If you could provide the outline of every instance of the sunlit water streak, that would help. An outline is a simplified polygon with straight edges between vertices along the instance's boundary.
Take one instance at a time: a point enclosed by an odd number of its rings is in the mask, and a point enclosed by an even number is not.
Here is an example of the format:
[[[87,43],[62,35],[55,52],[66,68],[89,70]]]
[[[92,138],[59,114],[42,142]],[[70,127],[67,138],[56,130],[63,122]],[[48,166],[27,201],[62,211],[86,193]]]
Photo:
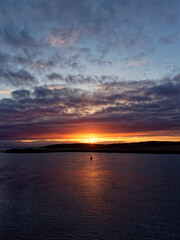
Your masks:
[[[153,239],[172,240],[180,240],[180,155],[175,155],[117,154],[113,153],[109,154],[97,153],[93,153],[93,161],[89,160],[92,153],[59,153],[37,154],[6,154],[0,153],[0,240],[11,239],[42,240],[51,239],[126,239],[149,240]]]

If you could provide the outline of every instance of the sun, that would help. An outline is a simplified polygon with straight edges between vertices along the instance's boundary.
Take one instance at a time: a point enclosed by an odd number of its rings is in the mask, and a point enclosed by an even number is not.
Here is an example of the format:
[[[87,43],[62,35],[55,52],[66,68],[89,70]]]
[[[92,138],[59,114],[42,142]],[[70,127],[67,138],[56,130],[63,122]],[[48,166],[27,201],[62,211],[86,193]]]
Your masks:
[[[89,144],[90,142],[92,144],[97,142],[95,138],[90,138],[89,140]]]
[[[98,142],[99,142],[99,136],[98,136],[94,134],[84,134],[80,136],[79,137],[79,142],[90,144],[94,144]]]

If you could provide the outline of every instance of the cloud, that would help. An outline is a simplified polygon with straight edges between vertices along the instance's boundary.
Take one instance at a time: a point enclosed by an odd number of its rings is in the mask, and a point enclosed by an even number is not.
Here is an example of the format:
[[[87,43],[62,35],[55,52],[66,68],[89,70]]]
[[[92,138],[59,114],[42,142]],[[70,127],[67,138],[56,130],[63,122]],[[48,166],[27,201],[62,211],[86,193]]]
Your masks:
[[[0,89],[0,94],[8,94],[12,92],[12,90],[2,89]]]
[[[4,71],[11,71],[18,72],[21,68],[33,75],[37,74],[44,81],[52,80],[45,77],[58,69],[67,70],[72,75],[85,71],[91,73],[91,69],[98,71],[101,65],[101,70],[107,73],[107,68],[113,67],[117,59],[128,59],[127,65],[135,68],[147,65],[147,58],[143,57],[136,59],[132,58],[140,51],[146,55],[156,51],[156,43],[152,31],[151,26],[156,26],[156,33],[163,32],[159,30],[166,30],[168,26],[177,26],[179,13],[177,9],[178,1],[164,1],[160,0],[142,1],[141,0],[131,1],[101,0],[103,1],[73,0],[38,0],[27,1],[21,0],[11,2],[2,0],[0,8],[0,18],[1,22],[0,31],[1,52],[0,56],[1,68],[6,64]],[[160,41],[166,44],[172,43],[174,37],[166,31],[164,31],[164,36],[157,36]],[[117,69],[121,67],[121,61],[118,60]]]
[[[19,71],[14,71],[7,69],[8,70],[0,69],[0,73],[1,81],[3,84],[4,82],[11,85],[18,86],[29,85],[33,83],[37,82],[35,78],[30,73],[23,69],[17,70]]]
[[[170,38],[166,37],[161,37],[160,40],[160,42],[166,45],[168,45],[172,44],[172,40]]]
[[[3,33],[2,35],[5,43],[8,44],[15,49],[19,49],[21,50],[29,56],[32,55],[37,54],[38,50],[39,50],[41,45],[38,41],[38,40],[33,37],[28,30],[29,29],[18,29],[18,27],[13,28],[10,26],[3,28]]]
[[[46,76],[49,80],[59,82],[59,80],[65,84],[65,83],[69,85],[70,84],[81,84],[82,86],[85,85],[93,85],[97,87],[98,84],[102,84],[104,82],[110,82],[119,80],[119,77],[110,75],[100,75],[102,76],[90,75],[78,74],[74,75],[70,74],[65,75],[65,76],[55,72],[52,73]]]
[[[159,41],[160,39],[160,43],[164,44],[165,45],[170,45],[174,43],[174,42],[178,37],[180,33],[180,32],[176,32],[167,36],[164,36],[160,37]]]
[[[104,131],[121,133],[122,132],[129,132],[174,131],[179,131],[180,124],[180,112],[179,108],[180,100],[180,80],[179,75],[169,79],[164,79],[157,81],[149,81],[145,80],[141,82],[134,81],[124,82],[107,82],[100,84],[96,91],[91,91],[74,88],[50,88],[46,86],[37,87],[32,91],[24,89],[12,92],[12,98],[5,98],[0,101],[0,118],[1,120],[0,129],[4,132],[6,128],[6,140],[11,133],[13,126],[19,130],[17,137],[24,134],[27,136],[31,133],[30,128],[36,129],[36,134],[42,133],[46,130],[47,133],[56,133],[57,131],[64,134],[73,130],[73,125],[77,131],[87,124],[92,127],[99,126],[104,129]]]
[[[23,89],[21,90],[17,90],[12,92],[11,94],[13,99],[17,100],[30,98],[31,92],[28,90]]]
[[[139,60],[134,60],[128,61],[127,65],[133,67],[140,67],[146,65],[147,65],[147,60],[143,59]]]
[[[63,80],[63,76],[57,73],[52,73],[48,75],[47,74],[47,78],[50,80]]]
[[[11,56],[11,61],[14,63],[19,64],[24,66],[29,67],[32,69],[38,70],[47,69],[54,67],[56,65],[54,59],[50,60],[51,59],[36,59],[38,60],[28,57],[30,58],[19,56]]]
[[[72,45],[78,40],[79,36],[79,32],[76,30],[75,32],[73,29],[69,28],[55,28],[51,30],[51,35],[46,38],[45,41],[47,43],[51,46],[56,47],[67,47]]]
[[[143,52],[140,52],[140,53],[130,56],[129,57],[124,59],[124,61],[127,66],[134,67],[139,67],[144,66],[148,64],[148,62],[145,57],[147,55]]]

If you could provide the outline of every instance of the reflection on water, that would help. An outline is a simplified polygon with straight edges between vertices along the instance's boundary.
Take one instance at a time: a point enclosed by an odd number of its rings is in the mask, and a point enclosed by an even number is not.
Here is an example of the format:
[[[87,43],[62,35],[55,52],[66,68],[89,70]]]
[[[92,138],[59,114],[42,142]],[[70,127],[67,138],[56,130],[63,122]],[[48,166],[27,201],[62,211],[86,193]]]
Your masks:
[[[0,239],[25,239],[29,240],[40,239],[144,239],[180,239],[180,213],[179,209],[180,191],[180,163],[178,155],[112,154],[94,153],[92,161],[89,153],[50,153],[48,154],[0,154]]]

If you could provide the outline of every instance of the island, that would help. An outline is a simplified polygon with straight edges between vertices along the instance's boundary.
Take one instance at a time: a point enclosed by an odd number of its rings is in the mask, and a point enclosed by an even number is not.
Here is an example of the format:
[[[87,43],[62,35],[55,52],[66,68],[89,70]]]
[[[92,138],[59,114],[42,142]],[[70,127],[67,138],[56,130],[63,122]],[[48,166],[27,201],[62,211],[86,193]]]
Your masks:
[[[115,153],[148,153],[155,154],[159,153],[163,154],[180,154],[180,142],[171,142],[165,141],[161,142],[157,141],[149,141],[149,142],[128,143],[124,143],[102,144],[98,144],[92,143],[94,144],[80,143],[60,144],[56,144],[44,146],[36,148],[14,148],[8,149],[2,152],[9,153],[41,153],[62,152],[94,152]]]

